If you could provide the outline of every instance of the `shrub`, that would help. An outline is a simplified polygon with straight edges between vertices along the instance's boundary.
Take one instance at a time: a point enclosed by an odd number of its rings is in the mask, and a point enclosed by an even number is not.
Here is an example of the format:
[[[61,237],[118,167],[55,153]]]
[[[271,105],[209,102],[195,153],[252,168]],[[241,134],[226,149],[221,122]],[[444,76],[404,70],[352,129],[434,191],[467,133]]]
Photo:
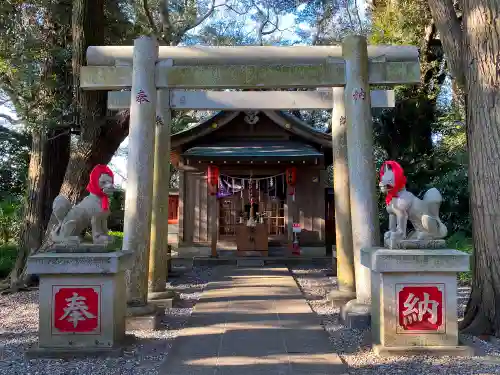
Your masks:
[[[9,244],[11,245],[6,245],[0,246],[0,278],[4,278],[8,276],[15,263],[17,255],[18,249],[15,245]]]

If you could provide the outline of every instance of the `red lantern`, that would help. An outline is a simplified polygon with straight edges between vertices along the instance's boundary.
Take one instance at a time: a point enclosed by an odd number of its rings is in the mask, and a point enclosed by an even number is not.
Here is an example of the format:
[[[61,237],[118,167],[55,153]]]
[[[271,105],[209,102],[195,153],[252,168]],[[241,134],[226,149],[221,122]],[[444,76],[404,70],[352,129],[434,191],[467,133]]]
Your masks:
[[[286,181],[289,188],[289,193],[292,197],[293,201],[295,201],[295,193],[296,173],[296,167],[291,167],[286,169]]]
[[[296,167],[291,167],[286,169],[286,179],[287,185],[291,186],[291,187],[295,186],[296,180]]]
[[[216,166],[209,165],[207,171],[207,183],[209,191],[211,195],[215,195],[217,193],[218,189],[219,172],[219,168]]]
[[[175,151],[171,151],[170,156],[170,162],[173,166],[177,167],[179,165],[180,159],[179,153]]]

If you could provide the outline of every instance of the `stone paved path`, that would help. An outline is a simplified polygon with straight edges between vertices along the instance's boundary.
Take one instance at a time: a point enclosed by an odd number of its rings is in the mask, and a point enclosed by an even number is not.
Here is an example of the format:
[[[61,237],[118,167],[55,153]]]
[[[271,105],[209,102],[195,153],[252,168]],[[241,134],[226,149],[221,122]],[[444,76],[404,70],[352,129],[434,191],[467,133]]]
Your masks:
[[[326,332],[321,327],[319,318],[313,313],[303,297],[288,269],[283,267],[247,268],[227,267],[216,281],[210,283],[198,302],[186,328],[182,330],[174,342],[172,350],[162,368],[162,375],[313,375],[334,375],[347,374],[347,369],[338,355],[334,353]]]

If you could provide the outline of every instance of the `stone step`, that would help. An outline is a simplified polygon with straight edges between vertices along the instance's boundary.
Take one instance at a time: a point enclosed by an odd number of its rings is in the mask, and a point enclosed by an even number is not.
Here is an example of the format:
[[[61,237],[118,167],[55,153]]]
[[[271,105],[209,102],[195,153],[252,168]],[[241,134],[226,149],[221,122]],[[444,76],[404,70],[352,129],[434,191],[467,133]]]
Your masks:
[[[237,260],[237,267],[263,267],[265,263],[264,262],[262,259],[253,259],[243,258]]]
[[[336,259],[329,257],[270,257],[252,257],[251,259],[258,259],[263,261],[265,265],[285,265],[289,266],[298,265],[320,265],[329,268],[331,267],[334,273],[334,277],[336,274]],[[220,257],[216,258],[202,257],[196,257],[192,260],[194,266],[204,266],[227,265],[237,265],[240,259],[249,259],[245,257]]]

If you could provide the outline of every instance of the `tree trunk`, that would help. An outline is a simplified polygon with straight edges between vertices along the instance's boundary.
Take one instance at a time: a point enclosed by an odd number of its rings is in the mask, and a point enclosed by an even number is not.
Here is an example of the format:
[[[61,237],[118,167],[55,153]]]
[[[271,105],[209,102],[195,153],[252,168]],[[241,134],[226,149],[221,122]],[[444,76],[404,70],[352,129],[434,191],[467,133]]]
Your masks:
[[[467,107],[467,136],[469,155],[469,170],[470,198],[474,243],[474,262],[472,292],[461,327],[463,331],[475,334],[493,334],[500,337],[500,162],[500,97],[499,93],[500,77],[500,23],[500,8],[497,0],[469,0],[463,2],[464,56]]]
[[[69,129],[50,130],[48,140],[46,132],[41,130],[34,133],[28,180],[28,199],[25,211],[26,218],[21,231],[20,248],[14,269],[10,276],[10,285],[12,290],[16,290],[26,281],[25,268],[27,257],[40,249],[53,224],[49,222],[54,198],[59,194],[63,194],[74,203],[81,198],[85,191],[91,169],[97,164],[107,164],[128,134],[128,113],[107,117],[107,101],[106,92],[85,92],[79,89],[80,66],[84,64],[86,50],[89,45],[104,45],[104,0],[78,0],[73,2],[72,24],[73,30],[72,82],[74,90],[74,103],[76,116],[75,124],[80,126],[80,137],[76,146],[70,151],[70,138]],[[44,71],[46,77],[51,77],[51,73],[54,69],[54,59],[48,59]]]
[[[43,197],[45,189],[46,177],[44,166],[46,164],[44,160],[46,156],[45,152],[47,143],[45,131],[39,129],[32,133],[32,139],[31,154],[28,172],[28,182],[27,197],[24,209],[24,220],[21,229],[18,253],[14,267],[10,274],[10,281],[9,285],[12,289],[18,284],[23,273],[24,268],[28,256],[39,248],[41,244],[43,236]]]
[[[47,142],[46,152],[46,156],[44,159],[44,168],[47,174],[47,180],[45,184],[43,207],[42,230],[46,230],[52,211],[52,204],[59,192],[62,184],[69,159],[70,151],[70,134],[69,129],[63,129],[51,129],[48,133],[49,138]]]
[[[73,40],[73,54],[72,58],[73,80],[73,85],[75,93],[75,103],[79,116],[76,120],[80,127],[80,136],[77,144],[72,152],[60,193],[65,196],[73,203],[82,198],[92,169],[97,164],[105,164],[109,163],[115,152],[128,134],[128,123],[126,118],[107,116],[107,96],[105,91],[84,91],[79,88],[80,82],[80,67],[86,63],[85,58],[86,50],[89,45],[104,45],[105,35],[104,0],[75,0],[73,4],[72,26]]]
[[[54,52],[47,56],[42,65],[40,94],[46,102],[44,109],[47,121],[34,130],[32,136],[32,147],[28,175],[28,184],[27,199],[24,209],[24,220],[21,230],[19,241],[19,249],[14,268],[10,275],[10,288],[14,290],[20,287],[25,278],[25,266],[27,257],[37,251],[42,244],[45,229],[49,220],[52,201],[60,187],[69,156],[70,138],[69,129],[60,124],[63,128],[52,129],[53,123],[60,115],[62,123],[63,114],[59,108],[69,102],[72,96],[71,87],[68,83],[68,68],[66,62]],[[55,51],[66,48],[67,29],[63,25],[68,22],[64,18],[70,4],[67,0],[63,0],[52,4],[44,20],[43,27],[45,35],[45,43]]]
[[[472,291],[460,329],[464,332],[478,335],[489,334],[500,336],[500,241],[500,154],[500,46],[498,42],[500,38],[500,8],[497,0],[463,0],[462,5],[462,25],[457,17],[452,0],[429,0],[430,8],[443,42],[443,46],[448,59],[448,64],[458,84],[465,89],[467,136],[467,145],[469,156],[469,170],[470,204],[472,218],[474,249]]]

